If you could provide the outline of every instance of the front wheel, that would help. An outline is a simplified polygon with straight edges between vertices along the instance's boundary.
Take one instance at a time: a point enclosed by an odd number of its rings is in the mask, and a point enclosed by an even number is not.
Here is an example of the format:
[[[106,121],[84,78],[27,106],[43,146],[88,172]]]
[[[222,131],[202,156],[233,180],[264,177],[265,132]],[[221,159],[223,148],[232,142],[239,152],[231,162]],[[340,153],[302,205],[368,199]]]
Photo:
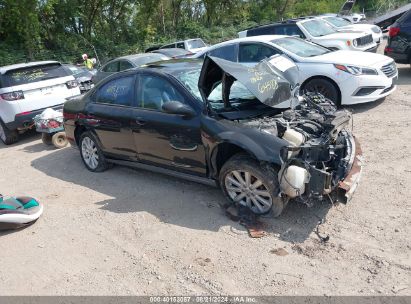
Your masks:
[[[334,104],[338,105],[340,104],[339,95],[338,91],[334,84],[328,80],[320,78],[316,78],[318,79],[313,79],[306,83],[302,89],[302,91],[322,94],[326,98],[331,100]]]
[[[232,204],[238,204],[248,207],[254,213],[259,215],[268,213],[271,209],[273,216],[279,216],[285,207],[285,202],[279,194],[278,171],[271,167],[259,164],[256,160],[245,154],[236,154],[225,163],[220,172],[220,184],[225,195]]]
[[[87,169],[93,172],[100,172],[105,171],[108,167],[108,165],[100,147],[99,148],[98,142],[95,137],[91,132],[86,132],[81,135],[79,142],[80,150],[81,157]]]

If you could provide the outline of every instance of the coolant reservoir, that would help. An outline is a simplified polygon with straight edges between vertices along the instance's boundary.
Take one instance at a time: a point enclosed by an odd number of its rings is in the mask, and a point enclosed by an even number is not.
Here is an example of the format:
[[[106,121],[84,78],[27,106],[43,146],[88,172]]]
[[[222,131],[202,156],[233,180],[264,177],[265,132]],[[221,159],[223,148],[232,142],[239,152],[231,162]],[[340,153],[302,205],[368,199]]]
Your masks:
[[[301,146],[305,141],[305,138],[303,134],[292,129],[289,128],[284,132],[283,139],[289,142],[292,146],[297,147]],[[295,150],[297,151],[290,151],[288,157],[294,156],[298,154],[300,150]]]
[[[281,180],[280,181],[280,185],[282,192],[289,196],[290,198],[294,198],[304,193],[305,191],[305,184],[309,182],[310,176],[308,171],[304,168],[298,166],[292,165],[284,169],[284,172],[280,173]]]

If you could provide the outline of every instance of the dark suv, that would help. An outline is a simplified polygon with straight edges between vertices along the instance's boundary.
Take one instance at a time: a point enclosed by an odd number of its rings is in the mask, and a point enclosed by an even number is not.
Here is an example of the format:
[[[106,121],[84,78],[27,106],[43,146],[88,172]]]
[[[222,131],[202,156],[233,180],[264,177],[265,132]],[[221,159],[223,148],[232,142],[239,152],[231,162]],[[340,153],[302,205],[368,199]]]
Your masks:
[[[409,10],[400,17],[395,23],[390,26],[389,31],[388,43],[384,51],[384,54],[394,59],[396,63],[411,64],[411,10]]]
[[[320,96],[310,95],[300,99],[300,104],[293,109],[281,113],[274,106],[293,98],[288,80],[297,74],[291,71],[280,72],[266,60],[251,68],[214,57],[206,57],[204,61],[186,60],[165,61],[152,64],[147,67],[120,72],[105,79],[85,95],[66,102],[64,106],[65,128],[69,142],[80,147],[80,155],[87,169],[94,172],[104,171],[110,163],[131,166],[163,173],[201,183],[219,185],[230,202],[246,206],[257,215],[270,212],[277,217],[291,197],[309,205],[312,199],[331,198],[345,202],[351,198],[361,174],[361,166],[359,162],[360,147],[346,127],[350,124],[351,114],[345,110],[337,111],[331,103]],[[294,91],[299,90],[292,79]]]

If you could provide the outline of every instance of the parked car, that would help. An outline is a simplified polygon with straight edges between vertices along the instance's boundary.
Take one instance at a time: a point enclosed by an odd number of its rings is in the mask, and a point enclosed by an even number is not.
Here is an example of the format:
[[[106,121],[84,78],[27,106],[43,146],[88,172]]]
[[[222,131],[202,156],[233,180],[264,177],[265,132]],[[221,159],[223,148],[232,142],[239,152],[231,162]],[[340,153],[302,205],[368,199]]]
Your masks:
[[[293,19],[278,23],[260,26],[239,32],[239,38],[262,35],[282,35],[297,36],[308,41],[313,42],[333,50],[344,50],[363,51],[376,52],[377,46],[371,34],[361,33],[339,32],[323,20],[315,18],[301,18],[299,19]]]
[[[384,54],[394,59],[396,63],[411,64],[411,10],[409,10],[400,17],[395,23],[390,26],[389,31],[388,43],[384,51]]]
[[[352,23],[344,18],[337,16],[323,15],[318,17],[319,18],[325,21],[334,28],[339,31],[348,32],[367,33],[372,35],[374,41],[378,46],[381,42],[383,38],[383,34],[381,28],[377,25],[362,23]]]
[[[208,55],[247,65],[253,65],[271,56],[284,54],[293,61],[299,67],[299,81],[302,91],[318,92],[330,99],[338,105],[354,104],[368,102],[383,98],[392,93],[396,88],[395,83],[398,76],[396,65],[392,59],[381,54],[347,51],[332,51],[316,44],[311,43],[296,37],[271,35],[235,39],[217,44],[202,52],[195,54],[195,58],[203,58]]]
[[[293,109],[282,112],[272,107],[293,97],[291,89],[298,90],[295,76],[299,73],[295,68],[286,69],[283,74],[274,64],[265,61],[252,68],[214,57],[206,57],[204,62],[189,59],[158,62],[150,66],[118,73],[104,80],[89,92],[75,100],[68,101],[64,107],[65,130],[72,145],[79,147],[81,157],[87,169],[93,172],[104,171],[112,163],[150,170],[211,185],[219,184],[230,203],[246,206],[258,215],[270,212],[276,217],[280,214],[291,197],[309,205],[314,199],[329,198],[345,202],[350,199],[358,183],[361,172],[359,157],[361,149],[349,130],[351,115],[347,110],[338,111],[329,101],[319,95],[311,94],[299,97],[300,103]]]
[[[61,109],[66,98],[80,94],[77,82],[74,77],[67,72],[59,62],[53,61],[42,61],[11,65],[0,67],[0,139],[7,145],[17,142],[19,133],[24,131],[32,127],[33,123],[32,119],[38,114],[42,113],[44,109],[48,108]]]
[[[337,16],[340,16],[345,19],[351,22],[352,23],[357,23],[362,21],[366,19],[366,17],[364,13],[353,13],[352,10],[355,4],[356,0],[347,0],[342,6]]]
[[[184,49],[178,48],[163,48],[165,49],[161,49],[150,51],[151,53],[155,53],[162,54],[169,57],[173,59],[189,57],[189,56],[193,55],[193,53]]]
[[[121,57],[111,60],[101,67],[97,72],[92,78],[93,83],[96,84],[106,77],[118,72],[137,67],[153,62],[158,61],[170,59],[170,57],[160,54],[148,53],[143,54],[138,54],[125,56]]]
[[[173,48],[179,48],[184,49],[191,52],[191,53],[195,53],[200,51],[207,47],[207,46],[201,38],[196,38],[194,39],[190,39],[171,43],[160,47],[160,49]]]
[[[96,75],[97,70],[93,69],[94,70],[90,70],[83,66],[78,66],[70,64],[63,64],[64,68],[71,74],[73,75],[79,84],[79,88],[81,93],[82,94],[86,92],[91,89],[94,85],[92,82],[92,76]]]

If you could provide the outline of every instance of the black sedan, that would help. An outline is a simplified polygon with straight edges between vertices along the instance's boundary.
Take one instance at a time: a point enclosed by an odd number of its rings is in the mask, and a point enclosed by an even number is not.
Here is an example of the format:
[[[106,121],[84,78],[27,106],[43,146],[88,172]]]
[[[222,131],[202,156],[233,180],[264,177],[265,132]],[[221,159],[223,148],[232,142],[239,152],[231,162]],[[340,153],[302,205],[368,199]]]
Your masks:
[[[299,105],[282,113],[275,105],[294,98],[291,93],[289,79],[294,73],[282,72],[264,61],[252,69],[214,57],[206,57],[205,61],[177,60],[158,62],[144,68],[133,69],[115,74],[105,79],[84,96],[68,101],[64,106],[65,131],[72,145],[79,147],[81,157],[87,169],[94,172],[105,171],[111,163],[146,169],[202,183],[219,185],[230,203],[246,206],[256,214],[269,213],[278,217],[289,200],[294,198],[308,205],[315,199],[324,198],[346,202],[351,198],[361,174],[361,165],[359,161],[360,147],[348,129],[352,115],[344,110],[338,111],[328,100],[316,95],[301,96]],[[298,92],[298,86],[291,85]]]

